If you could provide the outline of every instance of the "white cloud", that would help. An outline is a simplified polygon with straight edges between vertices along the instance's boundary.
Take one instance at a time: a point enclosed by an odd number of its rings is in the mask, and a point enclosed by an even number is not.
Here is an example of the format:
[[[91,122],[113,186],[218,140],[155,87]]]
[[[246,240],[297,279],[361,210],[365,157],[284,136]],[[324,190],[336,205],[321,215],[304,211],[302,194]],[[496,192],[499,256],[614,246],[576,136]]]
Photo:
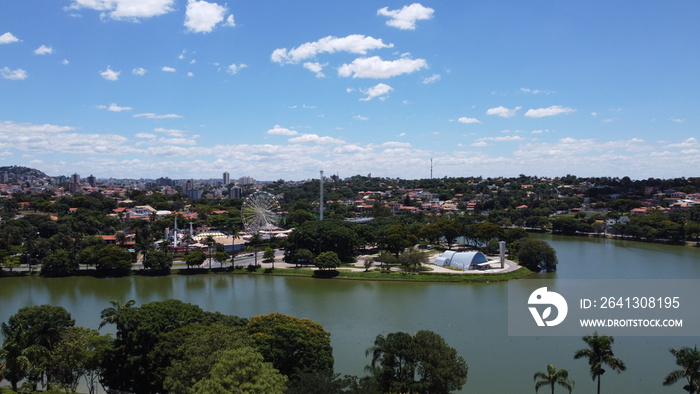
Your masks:
[[[120,135],[102,134],[91,134],[73,133],[74,127],[45,124],[17,123],[4,120],[0,125],[0,145],[7,144],[16,150],[31,154],[61,153],[68,154],[92,154],[97,152],[109,154],[129,152],[129,147],[123,145],[128,139]]]
[[[298,135],[298,132],[293,130],[288,129],[280,126],[281,125],[275,125],[273,128],[266,131],[266,134],[273,135],[280,135],[291,136]]]
[[[153,113],[143,113],[139,114],[132,115],[134,116],[132,117],[143,117],[149,119],[160,119],[179,118],[183,118],[183,116],[175,114],[167,114],[161,115]]]
[[[121,72],[119,71],[113,71],[109,65],[106,71],[100,71],[100,75],[105,79],[112,81],[117,81]]]
[[[542,94],[550,94],[554,93],[554,91],[548,90],[533,89],[527,88],[520,88],[520,92],[524,93],[535,94],[533,95]]]
[[[101,16],[107,13],[113,19],[137,20],[140,18],[149,18],[165,14],[173,11],[173,7],[174,0],[75,0],[66,8],[70,10],[91,9],[97,11],[102,11]]]
[[[156,128],[153,130],[156,132],[163,133],[170,136],[175,137],[182,137],[186,135],[186,132],[182,130],[176,129]]]
[[[466,117],[461,117],[457,119],[460,123],[469,124],[481,123],[478,119],[474,118]]]
[[[227,11],[226,7],[220,5],[215,3],[211,3],[203,0],[188,0],[186,12],[186,19],[184,25],[190,32],[199,33],[207,33],[213,31],[216,25],[224,20],[224,16]],[[230,16],[231,22],[233,22],[232,16]]]
[[[70,126],[60,126],[49,124],[16,123],[11,121],[0,121],[0,132],[19,134],[24,133],[60,133],[75,130],[75,128]]]
[[[41,45],[41,46],[34,50],[34,53],[38,55],[43,55],[52,54],[54,49],[45,45]]]
[[[158,137],[154,134],[148,133],[138,133],[134,135],[136,136],[134,137],[141,138],[150,139],[154,139]]]
[[[439,74],[433,74],[432,76],[424,78],[422,82],[424,84],[429,84],[434,83],[440,80],[441,79],[441,75]]]
[[[553,116],[561,114],[568,114],[576,111],[571,108],[560,106],[555,106],[551,106],[547,108],[529,109],[525,114],[526,117],[538,118],[543,117]]]
[[[174,145],[196,145],[196,141],[195,139],[187,138],[159,138],[158,141],[159,144]]]
[[[512,109],[509,109],[505,107],[501,106],[498,107],[492,108],[491,108],[486,111],[487,116],[488,115],[495,115],[504,118],[508,118],[512,117],[516,115],[517,111],[521,109],[521,107],[519,106]]]
[[[385,95],[386,95],[394,89],[390,86],[384,83],[380,83],[361,92],[368,96],[359,100],[364,101],[369,101],[374,98],[378,97],[382,100],[386,99]]]
[[[427,20],[432,18],[434,11],[432,8],[425,7],[418,3],[414,3],[408,6],[405,6],[399,10],[388,10],[388,6],[378,10],[377,15],[386,16],[390,18],[386,23],[389,26],[398,28],[404,30],[411,30],[415,29],[415,23],[419,20]]]
[[[9,32],[3,33],[5,34],[0,35],[0,44],[7,44],[16,42],[20,41],[18,38],[11,33]]]
[[[696,149],[689,149],[685,150],[681,150],[681,153],[684,154],[696,154],[700,153],[700,150]]]
[[[355,115],[353,118],[353,119],[358,120],[365,121],[369,120],[369,118],[365,116],[359,115]]]
[[[485,141],[504,142],[517,141],[522,141],[524,138],[521,136],[517,135],[513,136],[512,135],[508,136],[488,137],[477,138],[476,142]]]
[[[552,132],[548,129],[541,129],[537,130],[532,130],[531,133],[534,134],[539,134],[548,133]]]
[[[176,69],[168,66],[164,66],[163,68],[162,66],[162,71],[166,72],[170,72],[172,73],[176,72]]]
[[[411,145],[410,143],[404,142],[393,141],[389,141],[384,143],[383,143],[379,146],[385,148],[401,148],[410,147]]]
[[[68,65],[70,63],[67,59],[63,59],[61,63],[61,64],[66,65]]]
[[[685,119],[671,117],[671,118],[668,119],[671,121],[677,123],[681,123],[685,122]]]
[[[315,73],[317,78],[322,78],[326,75],[322,72],[323,68],[328,64],[323,64],[316,62],[307,62],[303,64],[304,68],[309,70]]]
[[[691,137],[680,143],[668,144],[667,147],[672,148],[680,148],[691,147],[695,147],[699,145],[697,139],[693,137]]]
[[[294,143],[301,143],[324,144],[345,144],[345,141],[338,139],[332,137],[326,136],[321,137],[316,134],[302,134],[301,136],[295,137],[289,139],[289,142]]]
[[[365,78],[374,78],[383,79],[405,74],[410,74],[423,68],[427,68],[427,62],[423,59],[417,59],[403,58],[392,61],[386,61],[377,56],[366,58],[357,58],[351,63],[340,66],[338,70],[338,75],[342,77]]]
[[[393,44],[386,44],[380,39],[376,39],[369,36],[355,34],[340,38],[332,36],[328,36],[320,39],[314,42],[308,42],[290,50],[283,48],[277,49],[272,53],[271,58],[274,62],[281,63],[290,63],[295,64],[307,59],[313,58],[320,53],[325,53],[346,52],[365,55],[369,50],[393,47]]]
[[[477,141],[479,142],[475,142],[471,144],[470,145],[470,146],[479,147],[488,146],[488,143],[484,141]]]
[[[244,68],[249,67],[245,64],[241,64],[237,65],[236,64],[232,64],[227,67],[226,72],[233,75],[237,74],[238,72]]]
[[[234,27],[236,26],[235,23],[234,16],[235,15],[231,14],[227,17],[225,24],[224,22],[224,26],[230,27]]]
[[[144,68],[140,67],[132,69],[132,72],[134,75],[143,76],[147,73],[147,70]]]
[[[188,77],[194,77],[194,73],[193,72],[189,72],[185,75]]]
[[[355,144],[349,144],[340,146],[334,148],[333,154],[343,155],[356,154],[368,154],[373,151],[373,147],[362,147]]]
[[[0,69],[0,74],[4,79],[13,80],[23,80],[29,77],[25,70],[21,69],[17,69],[13,70],[7,67],[3,67],[5,68]]]
[[[114,103],[112,103],[108,106],[102,105],[97,106],[97,108],[101,109],[105,109],[109,111],[116,112],[129,111],[133,109],[134,108],[128,107],[121,107]]]

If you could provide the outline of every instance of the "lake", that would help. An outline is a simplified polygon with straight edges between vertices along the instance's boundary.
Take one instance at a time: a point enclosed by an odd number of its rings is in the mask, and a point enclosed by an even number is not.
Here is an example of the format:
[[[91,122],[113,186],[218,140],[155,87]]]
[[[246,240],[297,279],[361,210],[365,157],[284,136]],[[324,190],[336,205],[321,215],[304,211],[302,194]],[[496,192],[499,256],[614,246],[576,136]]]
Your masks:
[[[364,355],[377,335],[400,331],[412,333],[423,329],[437,332],[464,357],[470,367],[468,381],[462,393],[499,393],[534,392],[533,373],[545,370],[548,363],[567,369],[576,383],[574,392],[594,392],[595,385],[588,373],[586,360],[573,360],[573,352],[586,346],[580,337],[509,337],[507,323],[507,283],[477,284],[453,283],[373,282],[216,274],[209,275],[153,277],[134,276],[125,278],[103,279],[87,277],[59,278],[5,278],[0,280],[0,321],[5,321],[22,306],[49,304],[64,306],[81,326],[96,328],[100,322],[99,313],[113,300],[135,299],[138,304],[172,298],[199,305],[202,309],[246,317],[274,312],[309,318],[323,325],[331,333],[336,372],[361,375],[370,359]],[[560,266],[556,273],[536,275],[537,278],[593,279],[659,278],[700,279],[700,249],[614,240],[557,236],[538,234],[533,236],[547,241],[556,249]],[[661,385],[662,380],[675,366],[674,359],[667,350],[671,347],[692,346],[698,343],[698,337],[634,337],[617,336],[613,348],[615,354],[627,363],[627,371],[619,375],[610,372],[601,377],[604,392],[682,392],[682,383],[668,388]]]

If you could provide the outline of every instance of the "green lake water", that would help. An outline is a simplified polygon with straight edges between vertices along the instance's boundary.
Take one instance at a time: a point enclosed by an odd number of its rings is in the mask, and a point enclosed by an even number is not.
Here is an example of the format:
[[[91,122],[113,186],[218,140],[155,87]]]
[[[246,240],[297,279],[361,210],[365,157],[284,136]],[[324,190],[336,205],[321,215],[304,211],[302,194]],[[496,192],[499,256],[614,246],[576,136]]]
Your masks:
[[[513,393],[534,392],[533,373],[545,369],[548,363],[567,369],[576,383],[574,392],[594,392],[595,386],[589,375],[586,361],[572,359],[574,351],[585,346],[580,337],[509,337],[507,331],[507,283],[477,284],[350,281],[218,274],[190,276],[142,277],[103,279],[87,277],[63,278],[5,278],[0,280],[0,321],[5,321],[22,306],[46,304],[61,305],[67,309],[81,326],[98,328],[100,311],[109,305],[109,301],[134,299],[138,304],[172,298],[199,305],[202,309],[246,317],[274,312],[313,319],[331,332],[336,372],[362,375],[369,360],[364,354],[377,335],[398,331],[413,333],[423,329],[437,332],[466,359],[469,366],[468,381],[462,393]],[[622,241],[537,235],[551,244],[557,252],[560,263],[557,273],[535,276],[539,278],[592,279],[662,278],[671,279],[700,279],[700,249]],[[667,350],[671,347],[692,346],[700,341],[700,331],[696,337],[616,337],[613,350],[627,363],[627,371],[619,375],[609,372],[603,376],[602,386],[605,393],[645,393],[682,392],[682,383],[667,389],[661,385],[664,376],[675,368],[674,359]]]

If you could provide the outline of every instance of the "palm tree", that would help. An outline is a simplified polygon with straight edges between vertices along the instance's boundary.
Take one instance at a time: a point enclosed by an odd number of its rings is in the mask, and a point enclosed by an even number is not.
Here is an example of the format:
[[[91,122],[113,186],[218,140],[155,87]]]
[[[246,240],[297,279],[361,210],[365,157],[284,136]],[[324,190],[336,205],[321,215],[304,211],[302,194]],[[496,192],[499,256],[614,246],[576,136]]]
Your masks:
[[[257,245],[261,242],[262,238],[259,232],[255,232],[250,239],[251,244],[252,243],[254,251],[254,263],[256,267],[257,265]]]
[[[116,324],[118,320],[119,316],[123,310],[129,308],[135,304],[135,300],[130,300],[123,304],[117,300],[111,300],[110,303],[113,306],[102,310],[100,316],[102,319],[102,321],[97,329],[101,329],[104,325],[109,324]]]
[[[534,374],[533,379],[535,382],[535,388],[536,392],[543,386],[551,385],[551,393],[554,394],[555,385],[559,385],[567,389],[571,393],[574,383],[574,381],[568,377],[568,371],[565,369],[558,369],[552,364],[548,364],[547,368],[547,372],[539,371]]]
[[[203,241],[204,244],[208,246],[209,264],[209,269],[211,269],[212,257],[212,251],[213,247],[216,243],[216,242],[212,235],[208,235]]]
[[[600,377],[606,372],[603,366],[606,365],[618,373],[626,370],[625,363],[620,359],[614,355],[611,346],[614,342],[614,338],[609,336],[600,336],[595,331],[593,336],[588,335],[581,338],[589,347],[577,350],[574,355],[574,359],[587,358],[590,368],[590,373],[593,380],[597,380],[597,393],[600,394]]]
[[[687,379],[688,384],[684,386],[684,390],[688,391],[691,394],[700,392],[700,352],[696,345],[694,348],[684,347],[680,349],[669,349],[670,353],[674,355],[676,359],[676,364],[682,368],[673,371],[667,375],[663,382],[663,386],[669,386],[674,384],[679,380],[683,378]]]
[[[13,391],[18,392],[18,383],[28,375],[31,367],[31,363],[24,350],[17,340],[19,338],[8,337],[11,333],[3,322],[3,333],[5,336],[5,341],[2,348],[0,348],[0,375],[9,381]],[[21,336],[18,330],[14,336]]]

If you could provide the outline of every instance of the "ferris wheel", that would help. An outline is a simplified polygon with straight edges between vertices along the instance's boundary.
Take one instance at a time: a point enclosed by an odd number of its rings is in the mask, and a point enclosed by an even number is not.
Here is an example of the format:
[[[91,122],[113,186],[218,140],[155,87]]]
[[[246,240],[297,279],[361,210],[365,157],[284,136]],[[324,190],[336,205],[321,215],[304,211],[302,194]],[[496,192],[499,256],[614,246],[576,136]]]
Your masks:
[[[269,231],[275,229],[279,221],[279,215],[280,205],[277,199],[270,193],[262,191],[257,191],[246,198],[243,203],[241,211],[241,215],[244,227],[247,232],[251,234],[261,231]]]

